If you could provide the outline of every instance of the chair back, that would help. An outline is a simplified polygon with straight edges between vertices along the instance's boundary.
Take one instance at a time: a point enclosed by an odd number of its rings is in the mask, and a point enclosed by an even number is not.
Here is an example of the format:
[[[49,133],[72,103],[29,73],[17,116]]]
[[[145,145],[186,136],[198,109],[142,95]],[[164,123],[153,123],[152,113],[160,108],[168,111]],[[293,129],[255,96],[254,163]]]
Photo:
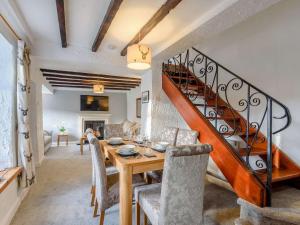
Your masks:
[[[190,145],[175,147],[170,145],[167,149],[165,159],[160,204],[159,225],[198,225],[202,224],[203,216],[203,202],[205,182],[205,178],[209,155],[212,149],[211,145],[204,145]]]
[[[190,145],[195,144],[197,143],[197,139],[199,134],[199,132],[192,130],[183,129],[179,129],[177,135],[176,142],[176,146],[186,145]]]
[[[91,154],[92,162],[92,186],[95,186],[96,182],[95,172],[94,163],[94,154]],[[89,133],[93,134],[94,133],[93,129],[90,128],[86,129],[85,134],[86,135],[90,134]],[[91,143],[89,143],[90,145],[91,147]]]
[[[87,137],[91,146],[91,151],[94,171],[95,175],[96,187],[96,196],[100,209],[103,210],[109,208],[109,200],[107,188],[107,177],[105,163],[105,158],[104,154],[100,148],[99,140],[96,138],[94,134],[88,132]]]
[[[123,137],[124,135],[123,128],[122,124],[106,124],[104,127],[104,139],[108,139],[112,137]]]
[[[177,134],[178,130],[178,128],[174,127],[164,127],[162,131],[160,136],[160,140],[163,141],[167,142],[171,145],[175,145],[176,141]]]

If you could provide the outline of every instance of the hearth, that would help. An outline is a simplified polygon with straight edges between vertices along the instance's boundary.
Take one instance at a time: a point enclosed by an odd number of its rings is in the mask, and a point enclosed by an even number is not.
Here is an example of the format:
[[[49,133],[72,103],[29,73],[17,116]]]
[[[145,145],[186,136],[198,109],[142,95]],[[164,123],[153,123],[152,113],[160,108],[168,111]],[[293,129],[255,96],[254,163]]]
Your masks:
[[[104,138],[104,129],[105,121],[103,120],[91,121],[87,120],[85,121],[84,122],[84,130],[85,130],[89,128],[93,129],[94,130],[96,135],[99,140],[103,140]]]

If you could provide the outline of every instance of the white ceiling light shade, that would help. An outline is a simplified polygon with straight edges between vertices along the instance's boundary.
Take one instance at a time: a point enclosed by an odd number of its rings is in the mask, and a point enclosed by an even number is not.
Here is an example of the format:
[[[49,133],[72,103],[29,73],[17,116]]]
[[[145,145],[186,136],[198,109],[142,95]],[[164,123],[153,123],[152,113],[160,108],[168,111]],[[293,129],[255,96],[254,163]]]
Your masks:
[[[130,46],[127,48],[127,64],[128,68],[136,70],[145,70],[150,68],[151,66],[151,56],[152,58],[151,52],[151,48],[147,47],[149,46],[139,44],[135,44]]]
[[[104,85],[100,84],[96,84],[94,85],[93,86],[93,93],[101,94],[104,93]]]

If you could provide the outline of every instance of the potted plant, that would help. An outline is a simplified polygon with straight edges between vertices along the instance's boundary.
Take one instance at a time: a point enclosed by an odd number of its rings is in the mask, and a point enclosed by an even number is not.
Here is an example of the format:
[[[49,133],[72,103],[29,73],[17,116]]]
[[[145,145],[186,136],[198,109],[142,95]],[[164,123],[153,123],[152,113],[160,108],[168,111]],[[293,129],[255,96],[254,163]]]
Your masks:
[[[65,134],[66,130],[64,122],[62,122],[58,127],[58,128],[60,132],[60,134]]]

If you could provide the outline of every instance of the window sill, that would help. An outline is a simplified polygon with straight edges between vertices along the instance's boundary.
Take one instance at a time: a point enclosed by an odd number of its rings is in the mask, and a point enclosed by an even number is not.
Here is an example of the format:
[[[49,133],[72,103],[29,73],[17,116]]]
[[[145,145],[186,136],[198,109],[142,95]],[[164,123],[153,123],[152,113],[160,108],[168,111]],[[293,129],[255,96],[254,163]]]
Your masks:
[[[16,167],[5,170],[4,172],[0,172],[0,178],[1,176],[0,185],[0,193],[2,193],[9,185],[13,180],[17,178],[17,176],[21,174],[22,170],[22,168],[20,167]]]

